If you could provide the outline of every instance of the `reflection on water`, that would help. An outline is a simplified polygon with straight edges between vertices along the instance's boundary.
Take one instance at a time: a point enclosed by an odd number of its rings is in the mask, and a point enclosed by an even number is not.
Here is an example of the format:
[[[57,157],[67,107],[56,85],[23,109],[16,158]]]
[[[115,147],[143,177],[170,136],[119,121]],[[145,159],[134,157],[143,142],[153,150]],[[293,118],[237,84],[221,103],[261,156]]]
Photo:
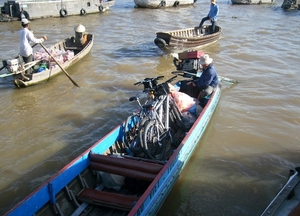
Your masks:
[[[219,1],[220,13],[218,24],[223,28],[222,38],[216,43],[202,50],[207,53],[214,59],[214,64],[220,75],[239,80],[238,84],[223,90],[220,102],[204,136],[183,173],[160,211],[159,215],[259,215],[286,180],[288,171],[299,164],[299,133],[300,115],[298,94],[300,89],[298,72],[299,52],[299,11],[285,12],[280,9],[281,2],[271,5],[232,5],[227,1]],[[173,63],[173,55],[164,53],[156,47],[153,41],[157,31],[181,29],[198,25],[201,18],[207,15],[208,2],[196,2],[195,6],[162,9],[156,10],[134,8],[133,1],[122,0],[117,2],[111,10],[104,13],[84,16],[72,16],[65,18],[50,18],[31,21],[31,27],[37,36],[48,35],[48,40],[43,44],[47,47],[64,38],[73,35],[73,28],[79,23],[83,24],[89,33],[95,34],[95,42],[91,53],[77,64],[66,70],[81,88],[76,88],[64,74],[57,77],[44,84],[19,90],[6,80],[0,80],[0,134],[0,213],[4,213],[79,154],[120,123],[134,110],[136,105],[128,101],[129,97],[135,95],[141,88],[132,84],[144,78],[164,75],[166,79],[172,76],[170,72],[175,70]],[[1,23],[0,59],[14,58],[18,51],[18,31],[21,25],[17,22]],[[36,50],[42,49],[37,45]]]

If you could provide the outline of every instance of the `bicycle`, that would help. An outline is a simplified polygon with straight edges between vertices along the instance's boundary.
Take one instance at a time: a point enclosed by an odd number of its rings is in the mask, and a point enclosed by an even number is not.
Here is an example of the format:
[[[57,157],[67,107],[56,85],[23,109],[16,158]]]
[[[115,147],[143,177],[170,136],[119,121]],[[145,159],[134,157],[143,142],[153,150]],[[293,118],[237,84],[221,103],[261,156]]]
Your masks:
[[[168,83],[172,82],[177,76],[175,76],[165,82],[158,85],[153,89],[154,98],[154,102],[151,107],[151,115],[148,115],[148,119],[139,129],[139,139],[143,150],[148,158],[156,160],[162,160],[166,151],[166,145],[169,138],[170,143],[174,145],[174,141],[171,126],[169,125],[173,124],[173,128],[175,126],[182,128],[184,127],[182,120],[182,116],[175,102],[171,96],[169,88]]]
[[[125,122],[124,127],[124,132],[123,141],[125,144],[127,148],[129,148],[132,153],[139,154],[143,152],[143,150],[141,147],[139,138],[138,133],[140,127],[144,125],[144,123],[148,120],[148,116],[151,111],[150,112],[150,108],[154,105],[152,105],[154,98],[153,90],[157,85],[157,81],[165,77],[163,76],[157,76],[159,77],[150,78],[146,78],[143,80],[133,84],[136,85],[143,85],[144,89],[142,93],[137,94],[136,96],[132,97],[129,98],[129,101],[135,101],[137,102],[139,107],[138,110],[128,117]],[[143,94],[147,94],[147,98],[144,104],[142,105],[139,99],[139,97]]]

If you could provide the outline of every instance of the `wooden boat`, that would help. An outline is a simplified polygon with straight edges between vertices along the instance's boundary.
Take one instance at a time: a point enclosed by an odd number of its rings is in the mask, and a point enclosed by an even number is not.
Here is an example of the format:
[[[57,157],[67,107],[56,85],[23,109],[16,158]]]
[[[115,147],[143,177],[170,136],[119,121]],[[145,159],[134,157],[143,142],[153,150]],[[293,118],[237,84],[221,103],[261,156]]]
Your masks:
[[[300,0],[284,0],[281,6],[282,9],[287,10],[296,10],[296,9],[300,10]]]
[[[280,190],[261,215],[262,216],[280,216],[284,215],[293,216],[299,216],[300,214],[300,167],[296,167],[295,170],[290,170],[290,174],[287,182],[286,183]]]
[[[204,25],[202,30],[198,27],[179,30],[170,31],[162,32],[157,32],[154,42],[158,47],[164,51],[171,52],[177,52],[189,50],[194,49],[199,49],[212,44],[218,41],[222,35],[221,26],[215,26],[215,32],[211,34],[209,25]]]
[[[8,212],[4,215],[10,216],[19,215],[49,215],[132,215],[155,215],[163,203],[192,154],[203,134],[215,110],[221,95],[221,90],[219,85],[206,102],[201,113],[189,129],[185,130],[172,126],[173,138],[178,141],[176,146],[167,143],[167,152],[162,161],[147,159],[144,153],[134,154],[127,149],[124,143],[124,134],[125,122],[118,126],[72,161],[46,182]],[[182,82],[188,81],[185,77]]]
[[[85,56],[89,53],[92,48],[93,44],[93,34],[86,34],[87,41],[82,45],[76,45],[74,42],[74,36],[70,37],[59,42],[48,48],[50,51],[54,51],[60,54],[54,58],[59,57],[63,59],[60,67],[54,62],[48,62],[53,60],[46,52],[45,55],[47,60],[36,58],[36,61],[34,61],[36,69],[31,75],[24,75],[24,71],[27,69],[20,69],[21,60],[15,59],[16,61],[15,70],[12,71],[12,67],[15,66],[10,63],[6,63],[3,60],[4,67],[8,68],[8,73],[2,74],[1,73],[0,77],[12,76],[12,81],[15,86],[19,88],[22,88],[42,83],[49,81],[53,77],[63,72],[61,67],[65,69],[69,67],[79,61]],[[47,66],[42,71],[40,67],[44,67],[45,63]],[[37,52],[33,54],[37,56]],[[10,62],[15,61],[11,60]]]
[[[275,0],[231,0],[232,2],[232,4],[245,4],[249,5],[252,4],[250,5],[259,4],[274,4],[275,2]]]
[[[107,10],[115,4],[115,0],[58,0],[54,1],[44,0],[34,0],[36,1],[28,0],[19,0],[17,1],[10,1],[4,2],[4,6],[1,6],[0,21],[7,21],[20,20],[21,18],[34,19],[49,17],[66,17],[70,15],[83,15],[100,12],[103,12]]]
[[[176,7],[184,5],[192,5],[198,0],[134,0],[135,6],[138,8],[150,8],[152,9],[170,7]]]

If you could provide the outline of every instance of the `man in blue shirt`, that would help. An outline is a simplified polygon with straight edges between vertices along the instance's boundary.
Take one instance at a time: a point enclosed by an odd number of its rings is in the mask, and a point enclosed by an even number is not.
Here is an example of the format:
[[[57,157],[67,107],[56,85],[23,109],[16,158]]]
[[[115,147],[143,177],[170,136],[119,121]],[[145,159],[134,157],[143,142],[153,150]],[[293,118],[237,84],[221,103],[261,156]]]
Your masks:
[[[195,80],[187,83],[189,95],[198,99],[199,101],[204,97],[208,95],[213,94],[212,93],[219,83],[219,81],[217,73],[215,69],[212,64],[213,60],[214,59],[210,58],[208,54],[205,54],[200,57],[199,64],[202,64],[201,65],[203,69],[201,76]]]
[[[211,27],[211,33],[214,33],[215,32],[215,28],[216,22],[218,18],[219,8],[217,4],[216,5],[216,0],[211,0],[210,9],[208,15],[202,19],[199,25],[200,30],[201,29],[203,24],[205,21],[210,20],[212,24]]]

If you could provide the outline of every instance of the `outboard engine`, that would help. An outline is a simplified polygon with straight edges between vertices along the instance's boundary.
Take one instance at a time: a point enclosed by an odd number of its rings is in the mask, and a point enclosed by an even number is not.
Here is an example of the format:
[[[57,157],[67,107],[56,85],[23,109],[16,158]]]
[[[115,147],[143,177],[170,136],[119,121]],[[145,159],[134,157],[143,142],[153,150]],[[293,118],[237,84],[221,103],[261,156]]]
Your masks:
[[[185,59],[183,60],[182,61],[182,70],[192,73],[195,73],[196,74],[199,68],[198,61],[198,59]]]
[[[19,60],[17,59],[14,59],[10,60],[3,60],[3,66],[5,66],[10,73],[16,73],[18,71],[19,67]]]
[[[186,51],[188,52],[183,52],[178,54],[179,60],[176,58],[174,58],[173,62],[176,67],[177,70],[182,70],[187,72],[192,73],[196,75],[200,67],[199,61],[200,57],[204,54],[202,51]],[[190,77],[193,75],[185,74],[185,77]]]
[[[80,24],[74,28],[75,32],[75,39],[74,43],[78,46],[81,46],[85,44],[87,40],[86,35],[84,34],[86,29],[85,28],[83,25]]]

